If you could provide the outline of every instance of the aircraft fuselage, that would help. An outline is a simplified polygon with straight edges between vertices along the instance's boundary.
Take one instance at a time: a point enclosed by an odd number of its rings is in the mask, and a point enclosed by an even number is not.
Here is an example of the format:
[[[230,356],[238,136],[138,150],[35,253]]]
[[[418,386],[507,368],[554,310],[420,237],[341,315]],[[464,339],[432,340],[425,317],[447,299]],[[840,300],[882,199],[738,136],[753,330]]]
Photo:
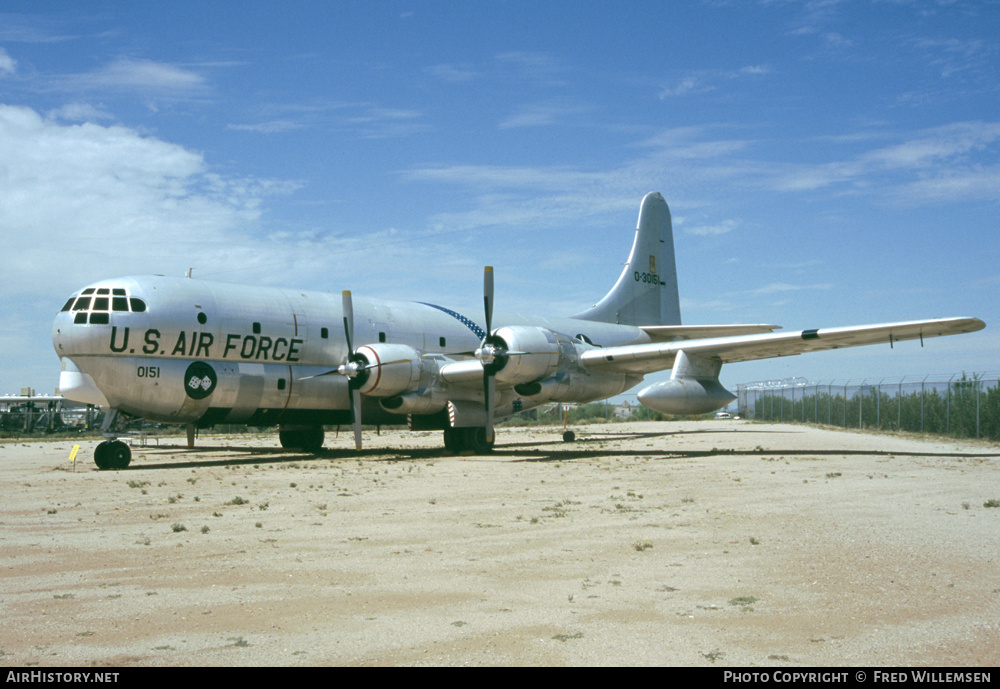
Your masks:
[[[155,421],[204,425],[235,423],[264,426],[280,424],[338,424],[351,422],[347,377],[327,374],[348,358],[340,296],[324,292],[245,286],[182,278],[130,277],[97,282],[74,295],[55,319],[52,342],[64,365],[59,387],[63,395]],[[433,390],[436,398],[424,408],[439,411],[445,401],[483,402],[482,388],[467,381],[483,374],[473,372],[449,386],[440,373],[443,365],[466,359],[481,344],[484,334],[482,321],[433,304],[356,298],[354,302],[354,344],[416,352],[405,394]],[[523,397],[511,389],[501,393],[496,412],[501,416],[548,401],[591,401],[621,392],[639,382],[642,377],[617,374],[593,376],[575,363],[576,353],[592,348],[591,342],[606,346],[648,342],[650,338],[638,328],[566,318],[552,319],[498,313],[494,328],[506,323],[544,328],[554,334],[564,376],[575,383],[538,400]],[[377,387],[365,398],[364,419],[369,423],[406,420],[381,406]]]

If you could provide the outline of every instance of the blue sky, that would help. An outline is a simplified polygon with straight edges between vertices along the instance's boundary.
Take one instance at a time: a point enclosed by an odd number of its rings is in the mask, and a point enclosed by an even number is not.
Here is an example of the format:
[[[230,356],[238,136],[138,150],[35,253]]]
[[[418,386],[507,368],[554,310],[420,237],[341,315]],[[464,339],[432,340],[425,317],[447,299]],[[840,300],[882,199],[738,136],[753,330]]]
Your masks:
[[[946,316],[978,316],[988,329],[969,336],[788,358],[724,367],[723,384],[796,376],[822,381],[1000,369],[1000,239],[1000,3],[990,2],[881,0],[618,2],[48,2],[7,0],[0,9],[0,274],[4,286],[0,392],[53,391],[60,367],[50,344],[50,321],[74,288],[116,275],[156,273],[295,287],[429,301],[479,314],[483,264],[496,266],[497,309],[569,316],[595,303],[614,282],[626,257],[642,195],[660,190],[672,208],[684,323],[776,323],[792,330]]]

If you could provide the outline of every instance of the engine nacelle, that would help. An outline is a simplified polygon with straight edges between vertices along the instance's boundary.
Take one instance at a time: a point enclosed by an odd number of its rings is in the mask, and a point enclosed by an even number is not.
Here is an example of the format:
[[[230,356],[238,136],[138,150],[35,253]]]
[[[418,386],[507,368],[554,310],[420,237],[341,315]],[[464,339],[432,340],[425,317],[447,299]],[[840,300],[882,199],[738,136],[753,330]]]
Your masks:
[[[421,415],[432,414],[442,411],[447,403],[445,396],[431,388],[427,388],[418,392],[412,392],[407,394],[391,396],[381,400],[379,405],[386,411],[397,414]]]
[[[420,356],[417,351],[406,345],[379,343],[361,346],[357,351],[368,363],[367,375],[359,389],[363,394],[375,397],[387,397],[404,393],[416,389],[420,378],[421,368]]]
[[[638,393],[638,400],[648,408],[661,413],[678,415],[689,414],[703,414],[719,410],[737,397],[724,388],[717,378],[674,378],[646,387]]]
[[[558,370],[560,355],[560,347],[555,334],[544,328],[526,326],[502,327],[495,332],[494,336],[502,340],[509,354],[501,368],[496,372],[496,380],[507,385],[513,385],[535,381],[551,376]]]

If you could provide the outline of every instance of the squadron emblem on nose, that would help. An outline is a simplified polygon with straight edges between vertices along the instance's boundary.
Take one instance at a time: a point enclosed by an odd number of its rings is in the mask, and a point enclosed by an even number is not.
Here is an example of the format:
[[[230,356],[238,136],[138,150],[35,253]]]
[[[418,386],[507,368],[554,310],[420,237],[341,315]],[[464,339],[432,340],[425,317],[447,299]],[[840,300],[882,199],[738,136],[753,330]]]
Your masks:
[[[187,369],[184,377],[186,394],[193,399],[200,400],[210,395],[214,389],[217,383],[217,377],[213,368],[208,363],[197,361],[191,364]]]

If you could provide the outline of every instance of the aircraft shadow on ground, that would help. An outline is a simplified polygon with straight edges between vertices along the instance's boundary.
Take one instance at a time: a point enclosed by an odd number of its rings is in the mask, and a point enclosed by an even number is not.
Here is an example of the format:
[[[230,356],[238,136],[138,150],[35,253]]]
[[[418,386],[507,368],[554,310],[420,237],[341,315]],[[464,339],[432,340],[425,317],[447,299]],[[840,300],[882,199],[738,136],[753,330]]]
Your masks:
[[[154,456],[164,452],[170,453],[171,461],[133,463],[128,470],[180,469],[186,468],[301,463],[320,461],[422,461],[445,458],[464,457],[509,462],[555,462],[589,460],[600,458],[648,458],[660,460],[734,456],[763,456],[780,457],[813,456],[937,457],[946,458],[1000,458],[1000,452],[969,453],[918,451],[797,448],[740,448],[681,449],[665,443],[657,447],[635,448],[617,448],[606,444],[618,441],[651,440],[714,434],[729,436],[734,433],[744,434],[795,435],[801,431],[761,429],[741,429],[668,431],[666,432],[604,432],[590,433],[568,444],[555,434],[551,439],[537,439],[526,442],[498,444],[490,455],[454,454],[440,448],[417,448],[325,449],[315,453],[304,453],[282,448],[201,445],[193,448],[166,445],[142,448]],[[195,458],[190,461],[176,461],[187,454]],[[226,457],[217,457],[224,452]]]

